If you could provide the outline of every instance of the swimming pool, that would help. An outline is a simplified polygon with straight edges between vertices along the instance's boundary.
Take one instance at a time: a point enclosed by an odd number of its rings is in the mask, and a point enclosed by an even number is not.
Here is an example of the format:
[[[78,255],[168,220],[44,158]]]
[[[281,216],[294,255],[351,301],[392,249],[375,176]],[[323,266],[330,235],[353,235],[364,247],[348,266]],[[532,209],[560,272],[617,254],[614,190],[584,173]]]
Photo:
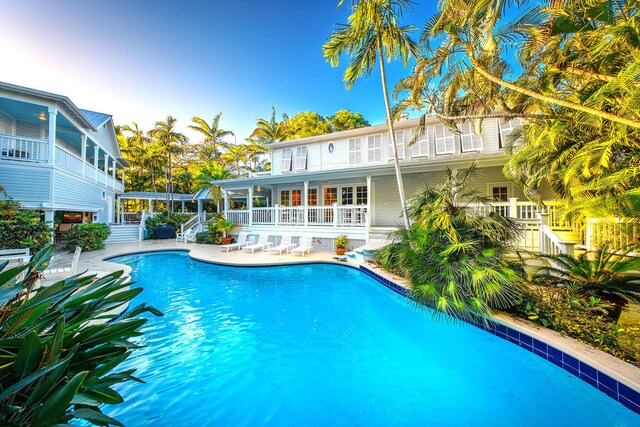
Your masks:
[[[132,266],[132,277],[146,290],[137,298],[163,310],[165,318],[153,318],[145,325],[140,344],[147,346],[137,352],[126,362],[147,384],[124,384],[118,389],[125,398],[125,404],[106,408],[105,412],[128,426],[276,425],[509,425],[530,426],[549,425],[640,426],[640,416],[571,374],[521,348],[470,325],[434,322],[429,313],[360,272],[346,267],[323,264],[251,268],[229,267],[193,261],[186,253],[164,252],[123,256],[115,261]]]

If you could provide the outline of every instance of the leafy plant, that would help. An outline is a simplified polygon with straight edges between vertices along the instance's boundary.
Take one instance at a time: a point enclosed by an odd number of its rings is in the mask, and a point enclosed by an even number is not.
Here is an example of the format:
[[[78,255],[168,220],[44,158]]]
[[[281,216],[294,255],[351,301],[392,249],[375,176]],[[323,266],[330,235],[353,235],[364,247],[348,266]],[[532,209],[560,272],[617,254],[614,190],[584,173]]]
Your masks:
[[[140,329],[147,321],[141,314],[148,312],[158,316],[163,315],[152,307],[143,304],[127,310],[120,316],[117,309],[127,307],[131,300],[141,292],[143,288],[134,288],[120,270],[98,279],[95,275],[69,277],[46,287],[37,287],[40,271],[48,264],[55,247],[51,244],[36,254],[30,263],[9,270],[6,263],[0,264],[0,416],[4,426],[48,426],[56,424],[66,424],[73,419],[81,419],[100,426],[123,425],[102,413],[101,406],[122,403],[124,399],[112,388],[116,384],[128,381],[141,381],[133,376],[134,370],[118,371],[118,367],[138,346],[130,340],[141,335]]]
[[[164,224],[168,224],[174,226],[178,231],[181,225],[187,222],[189,218],[185,215],[178,213],[171,213],[169,216],[165,213],[161,213],[151,217],[146,218],[145,223],[145,228],[153,228],[158,225]]]
[[[21,209],[20,203],[7,199],[0,199],[0,249],[30,248],[32,252],[36,252],[48,244],[51,238],[52,229],[50,225],[41,220],[41,214],[33,210]]]
[[[219,236],[217,236],[209,231],[203,231],[195,234],[195,239],[196,243],[205,244],[217,244],[219,240]]]
[[[342,247],[342,248],[346,247],[349,244],[350,240],[347,235],[340,235],[335,238],[335,246],[339,248]]]
[[[223,232],[225,236],[238,226],[238,225],[231,221],[223,219],[220,219],[216,224],[215,222],[216,228],[217,230]]]
[[[618,296],[616,309],[612,318],[617,320],[628,298],[640,302],[640,277],[637,272],[640,268],[640,258],[629,256],[630,251],[623,253],[617,253],[611,250],[610,246],[604,245],[603,247],[574,256],[564,254],[554,255],[542,255],[541,258],[545,259],[550,266],[539,270],[536,276],[537,283],[549,286],[571,285],[580,293],[586,295],[595,295],[614,301],[614,296]]]
[[[638,332],[638,328],[621,327],[609,315],[612,306],[594,295],[585,295],[575,284],[567,286],[549,287],[533,286],[526,288],[522,293],[517,303],[509,309],[510,313],[529,320],[535,323],[551,329],[590,345],[636,365],[640,364],[640,350],[636,344],[621,345],[625,338],[629,336],[634,337]]]
[[[74,250],[76,246],[79,246],[86,252],[105,248],[105,241],[111,233],[109,226],[103,223],[93,223],[91,224],[80,224],[76,225],[69,231],[68,236],[69,242],[66,249],[70,252]]]
[[[519,263],[508,259],[506,255],[519,232],[513,221],[494,213],[484,216],[476,214],[464,202],[472,200],[482,200],[469,187],[475,166],[455,173],[448,169],[446,179],[434,187],[427,187],[409,201],[409,213],[415,222],[410,228],[397,231],[391,234],[392,243],[378,252],[377,259],[381,266],[409,279],[416,300],[434,308],[436,315],[448,314],[456,318],[487,317],[492,314],[492,308],[506,308],[514,303],[523,282],[523,270]]]

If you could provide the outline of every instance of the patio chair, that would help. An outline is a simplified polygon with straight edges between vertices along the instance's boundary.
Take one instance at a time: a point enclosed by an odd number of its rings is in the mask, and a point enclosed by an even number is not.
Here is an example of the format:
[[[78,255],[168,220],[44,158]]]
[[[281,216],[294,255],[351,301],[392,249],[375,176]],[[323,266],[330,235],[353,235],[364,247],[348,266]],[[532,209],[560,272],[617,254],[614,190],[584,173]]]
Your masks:
[[[30,256],[30,248],[9,249],[0,250],[0,262],[6,261],[11,262],[16,261],[20,265],[22,265],[29,262],[31,257]]]
[[[284,250],[288,252],[292,249],[295,248],[296,244],[292,242],[292,234],[283,234],[281,238],[280,244],[274,247],[270,248],[269,253],[273,254],[277,253],[281,255]]]
[[[76,274],[78,267],[79,259],[82,249],[80,246],[76,246],[71,265],[70,267],[56,268],[47,269],[42,272],[44,275],[51,274],[68,273],[72,275]],[[51,259],[50,266],[53,261],[53,256]]]
[[[271,247],[272,243],[268,241],[269,235],[267,234],[260,234],[257,243],[242,247],[244,252],[249,252],[254,253],[254,251],[259,250],[265,250]]]
[[[220,247],[220,251],[224,251],[228,252],[233,249],[241,249],[246,246],[252,244],[249,242],[247,242],[248,233],[246,232],[240,232],[237,241],[233,243],[226,245],[221,245]]]
[[[312,244],[312,237],[308,236],[304,236],[300,238],[300,240],[299,245],[291,250],[291,255],[297,254],[301,254],[301,256],[304,256],[306,252],[307,254],[315,250]]]
[[[182,233],[178,233],[176,234],[176,238],[178,242],[188,243],[191,242],[195,242],[195,236],[197,232],[197,227],[193,227]]]

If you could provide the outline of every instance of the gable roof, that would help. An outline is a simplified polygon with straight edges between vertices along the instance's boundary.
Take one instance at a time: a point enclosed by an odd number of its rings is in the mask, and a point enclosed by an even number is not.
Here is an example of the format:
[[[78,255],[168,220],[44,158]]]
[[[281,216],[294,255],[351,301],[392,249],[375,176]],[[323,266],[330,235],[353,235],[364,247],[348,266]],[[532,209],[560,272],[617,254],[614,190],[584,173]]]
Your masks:
[[[112,116],[110,115],[93,111],[84,109],[79,109],[79,111],[83,113],[86,118],[93,124],[95,128],[98,128],[108,121]]]

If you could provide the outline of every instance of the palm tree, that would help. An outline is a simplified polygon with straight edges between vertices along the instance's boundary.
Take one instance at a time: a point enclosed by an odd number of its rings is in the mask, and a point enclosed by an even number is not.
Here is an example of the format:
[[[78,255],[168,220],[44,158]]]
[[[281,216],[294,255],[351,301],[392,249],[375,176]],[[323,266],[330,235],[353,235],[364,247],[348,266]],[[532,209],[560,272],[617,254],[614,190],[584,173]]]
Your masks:
[[[202,168],[196,177],[196,190],[207,189],[207,194],[210,200],[216,204],[217,210],[217,214],[221,212],[220,203],[223,197],[222,188],[220,185],[212,185],[212,181],[216,181],[233,178],[233,176],[229,171],[218,162],[209,160],[202,165]]]
[[[235,169],[235,177],[242,177],[243,173],[243,169],[245,169],[248,158],[247,146],[241,144],[239,145],[229,145],[225,148],[225,152],[221,154],[220,161],[227,164],[231,166]]]
[[[148,163],[149,151],[149,146],[152,142],[152,139],[147,136],[145,132],[138,125],[134,120],[131,125],[123,125],[121,128],[122,132],[127,132],[131,134],[126,138],[127,142],[127,147],[124,154],[128,155],[128,158],[131,164],[138,165],[138,176],[142,179],[144,179],[145,167]],[[144,190],[142,187],[140,190]]]
[[[185,144],[187,140],[185,136],[175,130],[176,119],[169,115],[165,121],[159,121],[155,122],[155,128],[149,131],[149,136],[153,137],[158,144],[163,156],[168,160],[165,168],[167,213],[171,213],[171,204],[173,200],[173,157],[182,153]]]
[[[392,243],[379,251],[378,260],[384,268],[396,272],[409,280],[414,297],[418,301],[434,308],[436,315],[447,314],[455,318],[468,319],[474,316],[490,317],[494,308],[506,308],[513,304],[522,284],[522,267],[506,258],[505,254],[513,249],[512,245],[520,233],[514,221],[493,212],[486,216],[481,216],[465,205],[470,202],[486,202],[474,190],[470,189],[476,169],[474,165],[468,169],[454,172],[448,169],[446,178],[434,187],[428,187],[410,199],[408,211],[414,221],[410,228],[400,230],[392,234]]]
[[[192,119],[193,125],[188,126],[189,128],[198,132],[204,136],[203,143],[204,147],[201,151],[203,154],[203,160],[209,158],[217,158],[219,155],[218,150],[218,146],[226,146],[224,138],[235,134],[231,131],[224,130],[218,126],[221,118],[222,113],[221,112],[214,116],[214,117],[210,125],[202,118],[194,116]],[[208,149],[210,143],[211,149]]]
[[[256,119],[256,127],[251,136],[259,139],[266,144],[270,144],[282,141],[287,139],[287,128],[286,124],[288,120],[287,114],[283,114],[281,123],[276,120],[276,112],[275,107],[272,106],[272,112],[271,116],[268,120],[260,118]]]
[[[409,34],[415,27],[398,25],[402,15],[412,4],[410,0],[352,0],[352,7],[353,13],[348,17],[349,25],[340,25],[323,47],[323,52],[326,59],[334,67],[339,65],[341,54],[346,53],[352,57],[351,61],[344,74],[344,80],[349,90],[359,77],[370,75],[376,63],[379,63],[381,76],[382,88],[385,105],[388,129],[394,158],[394,164],[398,190],[406,228],[410,228],[410,223],[406,205],[402,177],[397,152],[396,140],[387,87],[385,67],[384,63],[400,57],[406,67],[411,56],[418,56],[418,45],[410,39]],[[345,1],[341,0],[339,6]]]

